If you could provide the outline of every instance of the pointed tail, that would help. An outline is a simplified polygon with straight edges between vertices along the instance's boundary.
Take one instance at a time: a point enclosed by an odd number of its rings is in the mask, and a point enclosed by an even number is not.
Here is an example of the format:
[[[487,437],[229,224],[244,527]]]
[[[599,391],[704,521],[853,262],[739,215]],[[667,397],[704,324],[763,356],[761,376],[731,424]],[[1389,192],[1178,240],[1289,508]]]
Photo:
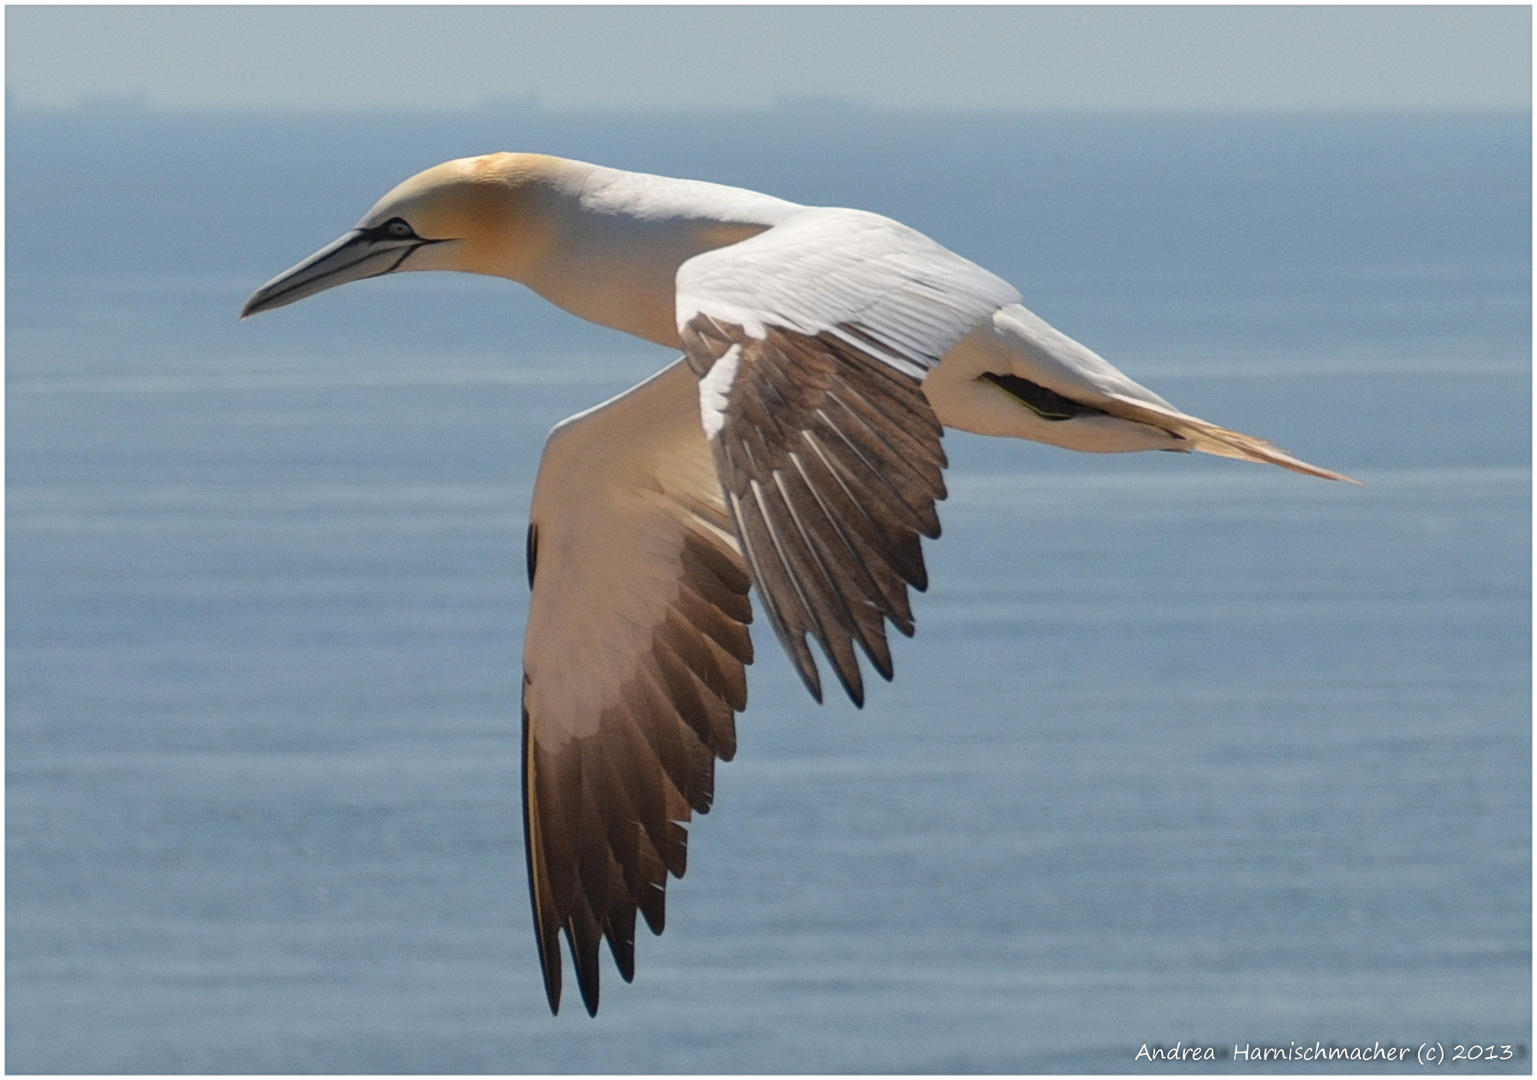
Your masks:
[[[1167,411],[1115,395],[1099,405],[1113,415],[1147,424],[1170,432],[1188,441],[1193,449],[1210,454],[1261,463],[1273,464],[1302,474],[1359,485],[1359,481],[1348,476],[1307,463],[1261,439],[1217,426],[1201,419],[1173,411]]]

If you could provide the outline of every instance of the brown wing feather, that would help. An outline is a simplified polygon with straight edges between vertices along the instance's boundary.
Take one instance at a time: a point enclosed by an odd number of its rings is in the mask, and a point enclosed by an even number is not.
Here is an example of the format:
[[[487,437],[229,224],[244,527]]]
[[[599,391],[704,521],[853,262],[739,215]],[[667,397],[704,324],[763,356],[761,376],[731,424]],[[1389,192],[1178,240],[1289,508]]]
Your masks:
[[[599,1003],[599,947],[605,939],[622,978],[633,979],[637,910],[655,934],[664,929],[666,878],[686,871],[686,822],[712,805],[715,759],[730,760],[736,749],[734,717],[746,704],[745,666],[751,660],[749,578],[735,541],[699,418],[697,383],[681,363],[615,401],[556,430],[547,446],[535,492],[530,533],[531,598],[523,691],[524,819],[531,903],[549,1005],[558,1012],[562,988],[561,936],[567,940],[584,1005],[594,1015]]]
[[[723,418],[710,442],[738,539],[772,625],[813,696],[821,698],[820,674],[806,639],[816,640],[851,699],[861,705],[864,691],[856,645],[887,680],[893,675],[885,622],[907,635],[914,629],[906,589],[927,587],[920,538],[940,535],[935,502],[944,499],[942,429],[916,379],[878,358],[889,351],[856,326],[812,335],[769,326],[756,338],[739,327],[699,313],[682,336],[689,364],[703,378],[730,353],[736,368],[724,392]]]

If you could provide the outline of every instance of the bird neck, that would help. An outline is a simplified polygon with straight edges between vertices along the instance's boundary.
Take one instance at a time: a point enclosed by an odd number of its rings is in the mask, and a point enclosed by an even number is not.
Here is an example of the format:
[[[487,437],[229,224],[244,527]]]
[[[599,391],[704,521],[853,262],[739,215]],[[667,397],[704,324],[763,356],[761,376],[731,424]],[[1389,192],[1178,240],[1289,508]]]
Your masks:
[[[554,176],[541,201],[553,232],[535,264],[519,272],[517,279],[557,305],[585,319],[672,347],[679,346],[675,309],[675,279],[679,267],[694,255],[749,239],[801,208],[795,204],[743,189],[569,163],[576,167]]]

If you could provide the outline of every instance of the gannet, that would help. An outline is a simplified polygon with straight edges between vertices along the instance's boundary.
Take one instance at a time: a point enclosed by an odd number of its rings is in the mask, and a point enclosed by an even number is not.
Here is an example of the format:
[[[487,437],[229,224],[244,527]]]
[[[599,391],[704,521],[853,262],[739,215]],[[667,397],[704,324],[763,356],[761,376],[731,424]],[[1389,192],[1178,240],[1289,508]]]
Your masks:
[[[261,287],[244,305],[242,319],[353,281],[401,271],[450,270],[511,278],[578,316],[681,351],[681,358],[629,391],[556,425],[545,446],[533,493],[526,553],[531,594],[523,661],[523,805],[528,877],[538,950],[551,1012],[561,1004],[563,933],[588,1014],[599,1008],[599,941],[606,939],[621,977],[633,980],[636,911],[661,934],[667,876],[685,873],[686,823],[712,806],[714,762],[736,752],[735,717],[747,704],[745,668],[752,660],[750,587],[813,698],[822,700],[821,676],[807,639],[816,641],[837,681],[858,706],[865,696],[857,649],[885,680],[893,677],[885,624],[910,637],[915,627],[907,590],[927,587],[920,538],[941,534],[935,504],[944,498],[942,428],[1028,439],[1085,452],[1202,451],[1343,481],[1262,441],[1185,414],[1025,308],[1013,286],[908,227],[864,210],[804,206],[744,189],[618,170],[544,155],[500,153],[445,162],[404,181],[379,200],[348,233]]]

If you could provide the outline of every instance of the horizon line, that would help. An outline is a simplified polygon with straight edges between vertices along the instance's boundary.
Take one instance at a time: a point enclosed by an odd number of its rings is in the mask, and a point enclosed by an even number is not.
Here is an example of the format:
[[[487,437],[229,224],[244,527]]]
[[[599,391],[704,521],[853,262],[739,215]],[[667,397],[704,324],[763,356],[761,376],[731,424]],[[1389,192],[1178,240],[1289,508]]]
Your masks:
[[[1336,117],[1401,116],[1452,117],[1456,116],[1531,115],[1532,105],[1403,104],[1187,105],[1094,105],[936,106],[894,105],[831,96],[781,97],[770,103],[754,105],[660,105],[567,106],[542,103],[535,94],[488,98],[474,104],[409,106],[396,104],[302,107],[279,105],[253,106],[223,104],[177,105],[153,103],[142,94],[92,96],[66,104],[18,103],[7,90],[5,106],[7,120],[28,114],[56,118],[115,116],[153,116],[159,118],[222,117],[252,119],[360,119],[383,116],[430,119],[448,116],[504,115],[531,118],[561,118],[780,115],[832,118],[838,116],[960,116],[995,117],[1102,116],[1149,117],[1167,116],[1238,117],[1332,116]]]

